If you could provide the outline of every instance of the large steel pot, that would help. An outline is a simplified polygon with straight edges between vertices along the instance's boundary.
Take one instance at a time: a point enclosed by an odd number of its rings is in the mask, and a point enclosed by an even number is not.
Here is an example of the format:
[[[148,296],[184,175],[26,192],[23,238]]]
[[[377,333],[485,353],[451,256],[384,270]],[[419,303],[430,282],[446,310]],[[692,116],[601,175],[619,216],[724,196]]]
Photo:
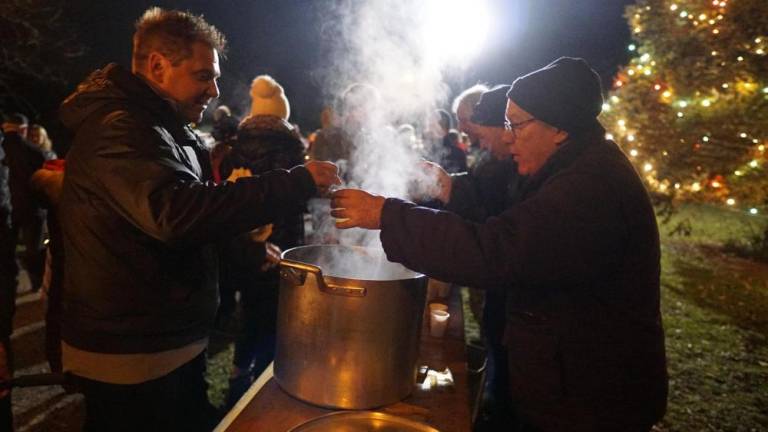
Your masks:
[[[426,277],[387,260],[381,250],[335,245],[314,245],[289,249],[282,254],[281,275],[274,370],[275,379],[284,390],[296,398],[319,406],[346,409],[367,409],[396,402],[409,395],[414,387],[422,316],[426,291]]]

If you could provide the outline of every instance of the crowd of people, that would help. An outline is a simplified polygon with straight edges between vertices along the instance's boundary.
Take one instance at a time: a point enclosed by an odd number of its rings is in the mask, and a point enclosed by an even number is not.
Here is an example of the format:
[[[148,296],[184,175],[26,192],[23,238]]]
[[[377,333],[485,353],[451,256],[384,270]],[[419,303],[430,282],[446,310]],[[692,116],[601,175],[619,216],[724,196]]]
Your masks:
[[[434,278],[471,287],[474,301],[482,308],[482,339],[487,350],[488,376],[474,430],[481,431],[649,430],[663,415],[666,405],[667,379],[659,303],[659,238],[650,202],[636,173],[596,120],[602,106],[601,80],[583,59],[562,58],[509,84],[471,86],[455,98],[450,111],[436,108],[410,124],[372,124],[379,94],[374,86],[355,82],[322,114],[322,128],[305,137],[290,120],[291,106],[283,88],[273,76],[259,75],[250,85],[250,109],[241,119],[223,104],[216,107],[209,136],[196,129],[211,101],[218,98],[219,58],[227,52],[225,36],[201,17],[191,13],[151,8],[137,21],[130,68],[112,63],[91,73],[61,105],[60,120],[75,137],[63,160],[58,159],[45,129],[14,113],[3,119],[0,158],[0,381],[10,379],[13,370],[10,340],[18,277],[17,244],[23,245],[20,261],[35,288],[47,291],[46,351],[52,371],[74,376],[73,388],[85,395],[85,430],[212,430],[221,415],[208,401],[204,376],[210,329],[225,325],[238,306],[241,316],[226,406],[230,408],[274,357],[280,253],[307,242],[304,215],[311,197],[330,197],[338,228],[378,229],[387,258]],[[358,189],[331,190],[354,177],[359,143],[368,139],[371,124],[390,130],[392,137],[423,161],[418,167],[434,179],[434,186],[411,197],[418,203],[380,196]],[[0,429],[13,428],[9,390],[0,390]]]

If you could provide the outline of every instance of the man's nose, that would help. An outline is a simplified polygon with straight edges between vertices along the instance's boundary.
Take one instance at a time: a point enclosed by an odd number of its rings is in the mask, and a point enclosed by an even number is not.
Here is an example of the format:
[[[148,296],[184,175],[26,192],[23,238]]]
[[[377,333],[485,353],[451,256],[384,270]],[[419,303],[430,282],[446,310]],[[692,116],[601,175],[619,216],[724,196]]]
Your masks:
[[[219,97],[220,93],[217,82],[216,81],[212,81],[207,90],[208,95],[213,99],[215,99]]]

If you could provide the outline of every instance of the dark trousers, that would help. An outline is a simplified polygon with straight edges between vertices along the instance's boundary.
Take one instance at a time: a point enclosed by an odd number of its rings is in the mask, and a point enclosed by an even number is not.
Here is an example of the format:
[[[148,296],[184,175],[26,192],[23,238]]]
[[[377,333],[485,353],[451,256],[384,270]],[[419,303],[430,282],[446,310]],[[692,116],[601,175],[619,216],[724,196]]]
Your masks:
[[[45,214],[33,216],[23,221],[14,222],[11,233],[14,246],[18,241],[20,235],[22,243],[25,247],[25,251],[21,259],[22,264],[28,273],[31,283],[32,290],[37,290],[41,285],[45,264],[44,232],[45,220]]]
[[[278,301],[279,279],[262,281],[242,291],[242,308],[243,328],[235,343],[235,349],[233,361],[234,365],[241,369],[252,370],[254,374],[260,374],[274,358],[276,337],[276,326]]]
[[[210,432],[216,425],[219,419],[216,409],[209,403],[207,396],[207,384],[204,378],[206,367],[205,352],[194,359],[165,376],[151,381],[134,385],[123,385],[111,384],[80,378],[78,384],[85,397],[86,407],[86,420],[83,430],[87,432],[112,431],[116,432],[141,431],[191,431]]]
[[[514,409],[509,400],[507,351],[502,342],[506,319],[505,307],[506,297],[503,290],[487,290],[483,312],[483,319],[482,326],[484,343],[487,349],[485,386],[481,389],[482,395],[480,409],[473,428],[475,432],[489,432],[503,430],[519,430],[509,426],[517,422],[514,413]],[[521,431],[529,430],[521,427]]]
[[[0,398],[0,431],[13,431],[13,419],[11,397],[11,393],[9,393],[5,396]],[[9,339],[5,338],[0,338],[0,342],[3,346],[6,354],[6,358],[0,360],[0,362],[4,362],[8,368],[9,371],[12,375],[13,369],[13,354],[11,345]]]
[[[9,224],[4,223],[4,217],[0,209],[0,338],[8,338],[12,332],[12,321],[15,310],[15,301],[17,286],[17,281],[18,269],[15,257],[15,238],[12,230]]]
[[[242,329],[235,342],[233,365],[245,373],[230,379],[226,403],[227,408],[233,407],[250,386],[252,382],[269,364],[274,359],[275,351],[279,279],[274,278],[267,280],[260,281],[241,291],[242,319]]]
[[[8,396],[0,398],[0,430],[5,431],[13,431],[13,421],[11,399],[10,394]]]
[[[12,332],[12,322],[15,309],[15,302],[18,270],[15,258],[15,241],[8,221],[8,216],[0,208],[0,343],[4,345],[7,358],[0,359],[7,366],[9,375],[13,373],[12,349],[10,345],[10,336]],[[0,397],[0,431],[13,431],[13,420],[11,406],[11,397],[10,393],[4,397]]]

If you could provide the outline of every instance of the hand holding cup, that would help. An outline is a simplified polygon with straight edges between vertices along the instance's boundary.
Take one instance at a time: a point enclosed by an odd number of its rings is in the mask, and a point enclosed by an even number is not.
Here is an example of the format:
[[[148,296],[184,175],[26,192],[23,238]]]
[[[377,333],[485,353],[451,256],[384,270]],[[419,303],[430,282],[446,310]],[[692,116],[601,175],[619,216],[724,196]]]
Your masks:
[[[311,175],[314,181],[320,196],[326,195],[333,185],[339,185],[342,183],[338,173],[338,168],[334,163],[323,161],[309,161],[304,165]]]
[[[384,197],[356,189],[341,189],[332,193],[331,198],[331,215],[337,219],[336,227],[343,229],[357,227],[368,229],[380,229],[381,223],[381,214],[385,199]]]

